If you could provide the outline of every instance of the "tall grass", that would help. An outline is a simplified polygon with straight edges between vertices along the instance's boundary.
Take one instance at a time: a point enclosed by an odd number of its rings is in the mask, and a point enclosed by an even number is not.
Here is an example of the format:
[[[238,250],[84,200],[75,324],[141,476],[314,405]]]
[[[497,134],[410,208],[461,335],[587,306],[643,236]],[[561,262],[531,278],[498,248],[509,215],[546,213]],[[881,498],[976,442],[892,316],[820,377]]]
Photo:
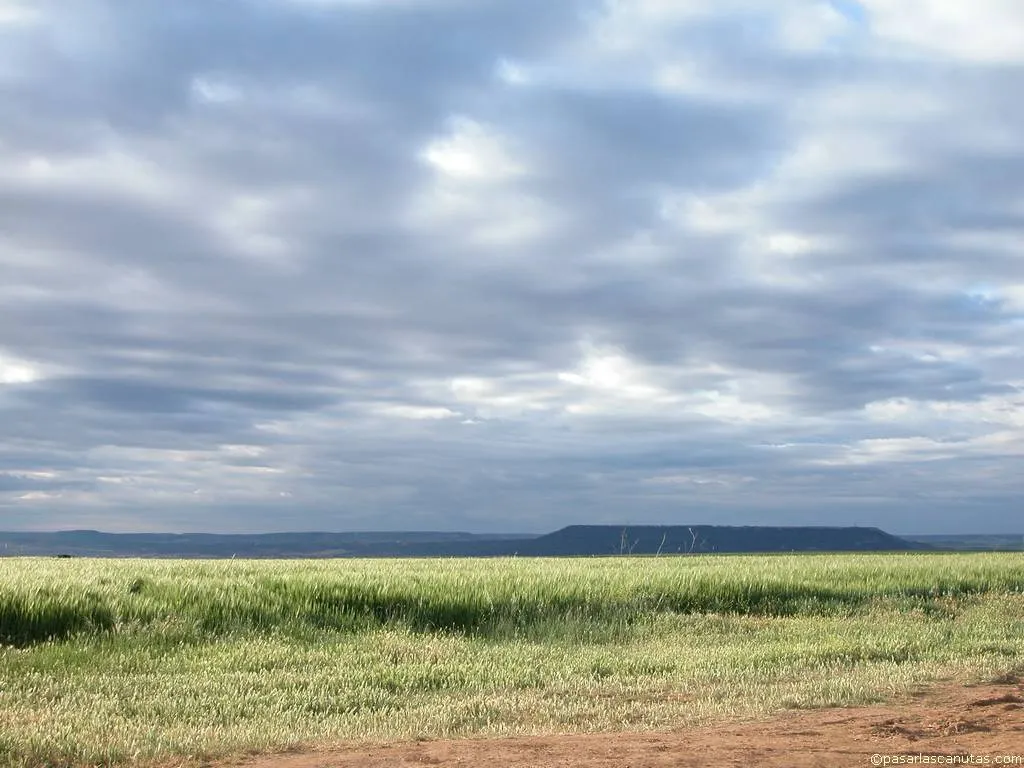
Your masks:
[[[746,556],[703,558],[612,558],[588,560],[498,559],[456,560],[202,561],[0,559],[0,644],[20,646],[74,636],[134,632],[221,635],[243,632],[361,631],[382,626],[404,627],[418,632],[441,631],[495,637],[546,633],[556,626],[626,626],[659,614],[726,614],[756,616],[835,615],[864,610],[882,600],[909,610],[941,611],[949,600],[974,595],[1024,593],[1024,556],[1015,553],[976,555]]]
[[[0,559],[0,766],[199,765],[210,759],[242,752],[300,748],[345,740],[663,728],[773,712],[781,708],[863,703],[883,699],[935,678],[980,679],[1024,671],[1024,553],[967,555],[910,554],[577,559],[229,561]]]

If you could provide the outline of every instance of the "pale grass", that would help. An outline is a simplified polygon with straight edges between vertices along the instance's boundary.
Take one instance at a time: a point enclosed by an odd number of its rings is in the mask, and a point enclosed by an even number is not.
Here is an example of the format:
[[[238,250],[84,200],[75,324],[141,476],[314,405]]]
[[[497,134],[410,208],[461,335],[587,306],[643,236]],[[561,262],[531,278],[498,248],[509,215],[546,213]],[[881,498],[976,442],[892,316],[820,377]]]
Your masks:
[[[857,704],[888,699],[934,680],[985,680],[1020,669],[1024,658],[1024,563],[1020,556],[981,555],[967,557],[839,556],[769,558],[683,558],[552,561],[348,561],[305,563],[200,563],[177,561],[81,561],[71,564],[40,560],[0,561],[0,596],[17,593],[111,605],[118,619],[111,630],[88,630],[57,641],[29,643],[0,650],[0,764],[77,766],[182,762],[260,751],[312,748],[348,741],[678,728],[727,719],[757,717],[786,708]],[[592,616],[540,614],[536,626],[498,623],[443,630],[416,628],[395,622],[344,628],[313,628],[279,605],[280,627],[237,623],[202,629],[185,607],[175,616],[176,596],[238,602],[248,580],[254,600],[266,575],[299,585],[289,593],[299,599],[310,585],[348,579],[358,586],[386,584],[393,594],[449,597],[453,583],[481,594],[467,594],[470,606],[523,604],[575,595],[632,609],[631,594],[643,601],[626,624],[599,610]],[[657,597],[729,580],[760,584],[830,586],[864,597],[832,610],[819,604],[793,615],[681,613],[663,608]],[[924,598],[918,581],[947,586]],[[128,589],[140,577],[153,591]]]

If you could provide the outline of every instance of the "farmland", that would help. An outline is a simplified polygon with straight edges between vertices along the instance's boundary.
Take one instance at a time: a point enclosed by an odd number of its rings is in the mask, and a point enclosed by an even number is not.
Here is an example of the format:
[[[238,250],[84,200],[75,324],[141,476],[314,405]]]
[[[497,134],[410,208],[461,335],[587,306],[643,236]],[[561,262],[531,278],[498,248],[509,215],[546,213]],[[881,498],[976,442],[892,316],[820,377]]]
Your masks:
[[[892,554],[545,559],[254,561],[0,559],[0,765],[91,765],[201,758],[327,744],[345,740],[386,741],[400,738],[661,729],[760,715],[783,709],[882,701],[921,683],[944,679],[983,680],[1020,670],[1024,661],[1024,556],[1018,553],[958,554]]]

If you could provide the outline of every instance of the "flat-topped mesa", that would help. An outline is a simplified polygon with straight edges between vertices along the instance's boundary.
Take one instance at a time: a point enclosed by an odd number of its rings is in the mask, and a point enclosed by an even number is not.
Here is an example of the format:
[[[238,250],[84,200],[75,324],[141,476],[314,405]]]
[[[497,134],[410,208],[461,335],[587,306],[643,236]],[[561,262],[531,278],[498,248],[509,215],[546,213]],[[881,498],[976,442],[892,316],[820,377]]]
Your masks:
[[[554,555],[665,554],[791,552],[907,551],[925,549],[929,547],[893,536],[877,528],[863,527],[818,527],[730,526],[698,525],[650,526],[573,525],[523,543],[518,553],[522,555]]]

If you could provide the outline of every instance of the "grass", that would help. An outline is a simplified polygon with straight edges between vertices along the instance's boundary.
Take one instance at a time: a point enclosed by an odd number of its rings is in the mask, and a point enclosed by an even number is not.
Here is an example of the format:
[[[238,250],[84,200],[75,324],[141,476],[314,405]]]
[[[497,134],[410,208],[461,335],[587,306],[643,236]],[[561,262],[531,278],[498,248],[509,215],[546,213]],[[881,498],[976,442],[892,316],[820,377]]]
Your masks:
[[[859,703],[890,697],[920,683],[941,678],[984,679],[1020,670],[1024,661],[1024,555],[1010,554],[945,554],[486,560],[199,561],[0,559],[0,749],[0,764],[84,766],[202,758],[348,740],[658,728],[763,714],[783,708]]]

